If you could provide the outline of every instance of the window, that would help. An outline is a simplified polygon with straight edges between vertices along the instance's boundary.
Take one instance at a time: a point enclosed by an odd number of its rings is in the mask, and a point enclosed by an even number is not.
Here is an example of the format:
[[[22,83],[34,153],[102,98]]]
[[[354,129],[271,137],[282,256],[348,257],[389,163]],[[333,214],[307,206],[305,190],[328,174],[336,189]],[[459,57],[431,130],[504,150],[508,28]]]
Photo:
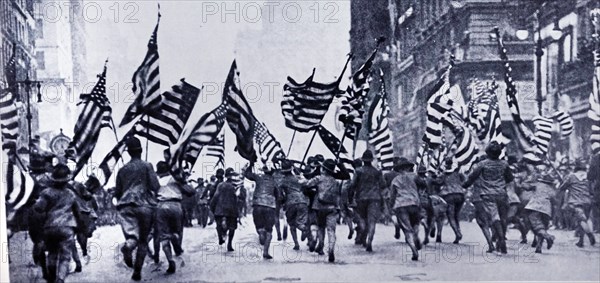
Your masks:
[[[37,19],[36,22],[36,38],[41,39],[43,39],[44,38],[43,27],[44,20],[42,19]]]
[[[563,58],[563,62],[567,63],[568,62],[573,62],[573,41],[572,43],[573,38],[571,34],[569,34],[571,33],[567,34],[563,37],[562,48]]]
[[[36,54],[36,59],[39,71],[40,70],[45,70],[45,55],[44,51],[37,51]]]

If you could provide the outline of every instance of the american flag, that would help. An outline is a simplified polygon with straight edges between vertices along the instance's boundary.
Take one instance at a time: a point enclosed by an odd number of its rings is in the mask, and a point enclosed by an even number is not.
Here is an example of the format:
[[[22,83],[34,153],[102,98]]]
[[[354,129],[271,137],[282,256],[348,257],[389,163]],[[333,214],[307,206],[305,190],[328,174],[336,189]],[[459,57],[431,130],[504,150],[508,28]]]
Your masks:
[[[475,161],[479,153],[478,145],[475,136],[472,132],[467,122],[465,122],[462,116],[454,111],[450,111],[444,118],[445,122],[448,123],[455,137],[453,144],[457,145],[454,154],[454,159],[456,162],[457,168],[465,172],[471,169],[471,167]]]
[[[554,119],[558,122],[561,135],[562,138],[565,138],[572,134],[574,130],[574,122],[571,116],[567,112],[563,111],[558,111],[552,115],[553,119]]]
[[[380,69],[380,76],[381,82],[380,93],[376,95],[369,112],[370,121],[369,134],[369,143],[374,146],[379,165],[382,170],[393,170],[393,164],[394,154],[392,141],[393,141],[389,125],[388,117],[390,110],[387,101],[387,97],[384,80],[383,71]]]
[[[181,79],[181,83],[173,86],[171,90],[167,91],[162,94],[162,102],[157,110],[147,115],[136,123],[139,126],[135,126],[138,135],[147,138],[148,140],[161,145],[170,146],[177,142],[188,120],[200,94],[201,90]]]
[[[5,199],[7,206],[7,210],[8,214],[6,218],[10,220],[12,213],[20,208],[28,202],[33,191],[34,181],[18,155],[13,155],[12,157],[8,156],[3,156],[7,157],[3,169],[3,181],[6,189],[5,194]]]
[[[600,34],[598,34],[600,30],[596,30],[595,33],[594,68],[593,85],[593,89],[589,99],[590,108],[588,112],[588,116],[592,121],[590,141],[592,152],[594,154],[600,153]],[[600,21],[600,9],[595,9],[591,11],[591,16],[595,25],[598,26],[598,21]]]
[[[524,153],[522,158],[535,162],[540,162],[541,160],[540,155],[544,155],[537,144],[535,135],[532,132],[527,126],[521,117],[518,102],[518,95],[514,81],[512,77],[512,69],[510,66],[506,48],[505,47],[500,36],[498,29],[496,27],[495,31],[499,47],[499,53],[504,65],[505,74],[504,79],[507,86],[506,90],[506,94],[508,105],[513,121],[513,126],[515,129],[516,139],[520,144]]]
[[[150,112],[157,109],[160,105],[161,100],[160,89],[159,64],[159,56],[157,44],[157,36],[160,20],[160,13],[159,18],[153,33],[148,43],[148,51],[142,63],[133,75],[132,81],[133,85],[132,90],[136,97],[135,101],[130,105],[121,122],[120,126],[126,125],[135,119],[139,115]]]
[[[131,137],[135,136],[136,133],[135,128],[132,128],[113,148],[103,159],[98,167],[102,174],[99,174],[97,177],[101,183],[105,186],[109,179],[112,175],[116,168],[117,163],[121,158],[126,149],[126,145],[125,142]]]
[[[111,116],[112,111],[109,100],[106,95],[106,87],[105,89],[107,68],[105,65],[102,74],[98,76],[98,81],[90,94],[80,94],[81,101],[77,104],[83,104],[83,108],[80,114],[74,129],[74,136],[69,146],[76,153],[76,166],[73,172],[73,176],[77,175],[90,158],[98,140],[101,129],[105,127],[112,128],[113,123]]]
[[[428,99],[426,109],[427,113],[427,117],[425,134],[423,137],[423,141],[427,143],[429,148],[434,148],[441,145],[442,133],[442,118],[449,109],[446,105],[451,105],[452,103],[448,95],[450,88],[449,75],[452,68],[452,64],[450,64],[437,83],[434,87]]]
[[[265,125],[257,120],[255,120],[255,139],[258,146],[260,155],[261,157],[261,161],[265,164],[268,162],[272,161],[274,157],[284,157],[285,155],[282,149],[280,144],[271,133],[270,133]]]
[[[335,157],[339,151],[339,160],[345,167],[350,173],[354,173],[353,161],[345,147],[343,146],[340,147],[341,141],[337,138],[329,131],[321,125],[318,126],[318,132],[321,139],[326,146],[332,153]]]
[[[377,53],[379,44],[384,41],[382,39],[378,39],[376,48],[365,62],[353,75],[345,93],[340,96],[342,106],[338,115],[338,120],[344,122],[346,128],[345,133],[347,137],[353,140],[362,127],[362,122],[364,110],[364,101],[367,96],[370,89],[370,84],[369,84],[371,68],[375,57]]]
[[[284,92],[283,99],[281,103],[282,112],[287,127],[296,131],[303,132],[307,132],[317,128],[321,122],[335,96],[341,95],[345,93],[339,87],[340,80],[346,69],[349,60],[348,60],[338,80],[334,82],[325,84],[314,81],[314,69],[311,75],[305,82],[301,83],[296,82],[293,78],[287,76],[287,82],[284,86]]]
[[[208,113],[204,114],[190,131],[185,130],[178,143],[170,147],[166,152],[166,158],[170,163],[172,170],[176,172],[176,169],[191,169],[195,164],[203,147],[213,143],[221,132],[225,121],[225,117],[228,106],[226,104],[222,104]]]
[[[225,166],[225,141],[224,134],[222,133],[211,143],[208,145],[204,147],[206,148],[205,155],[207,156],[216,157],[217,159],[217,164],[216,162],[217,167],[224,168]]]
[[[548,153],[550,142],[552,138],[552,133],[554,130],[554,123],[553,119],[540,116],[537,116],[532,119],[534,126],[534,134],[536,143],[542,154],[547,155]]]
[[[229,125],[229,126],[236,136],[237,142],[236,151],[245,159],[251,162],[255,162],[257,159],[257,155],[254,149],[254,141],[253,143],[255,119],[251,108],[240,88],[239,81],[239,73],[237,67],[236,61],[234,60],[231,66],[225,85],[223,93],[223,101],[229,106],[226,115],[226,119]]]
[[[18,109],[16,105],[16,98],[14,94],[16,82],[16,48],[13,48],[13,53],[11,57],[4,68],[6,78],[7,88],[3,89],[0,89],[0,122],[2,138],[2,147],[4,151],[6,151],[9,157],[13,156],[16,152],[19,133],[19,117]]]

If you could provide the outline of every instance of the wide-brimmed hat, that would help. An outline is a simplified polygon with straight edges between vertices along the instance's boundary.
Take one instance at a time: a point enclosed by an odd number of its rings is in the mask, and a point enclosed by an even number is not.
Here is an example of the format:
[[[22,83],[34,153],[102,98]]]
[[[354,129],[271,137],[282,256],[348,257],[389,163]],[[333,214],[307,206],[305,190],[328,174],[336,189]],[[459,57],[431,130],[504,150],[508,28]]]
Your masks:
[[[321,167],[325,170],[331,173],[334,173],[335,171],[336,164],[335,160],[331,159],[326,159],[321,163]]]
[[[53,169],[50,177],[51,181],[55,183],[56,184],[63,184],[68,183],[71,179],[71,171],[67,165],[63,164],[57,164]]]
[[[142,151],[142,148],[140,140],[136,137],[130,137],[130,138],[126,140],[126,146],[128,151]]]
[[[293,168],[293,162],[289,160],[285,159],[283,159],[281,163],[282,168],[281,171],[282,172],[291,172]]]
[[[232,168],[228,168],[226,169],[224,174],[226,178],[234,177],[240,175]]]
[[[414,165],[414,163],[408,160],[408,159],[404,157],[394,158],[394,167],[400,168],[413,167]]]
[[[373,161],[374,157],[372,151],[368,150],[366,150],[363,154],[361,158],[361,160],[365,162],[369,162]]]

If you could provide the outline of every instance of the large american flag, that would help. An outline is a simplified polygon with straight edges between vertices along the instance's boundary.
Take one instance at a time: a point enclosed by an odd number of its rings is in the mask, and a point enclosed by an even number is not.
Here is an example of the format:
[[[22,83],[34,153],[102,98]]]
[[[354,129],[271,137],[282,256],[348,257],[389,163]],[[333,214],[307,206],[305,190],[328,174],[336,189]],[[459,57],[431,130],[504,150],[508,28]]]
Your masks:
[[[445,114],[450,108],[446,107],[449,103],[451,106],[450,98],[448,95],[450,88],[449,76],[452,65],[451,63],[442,75],[432,90],[427,102],[426,110],[427,114],[426,129],[422,140],[427,143],[429,148],[434,148],[441,145],[443,124],[442,126],[442,119]]]
[[[176,172],[176,169],[189,169],[193,168],[198,158],[203,147],[212,144],[217,138],[222,129],[225,122],[225,117],[228,106],[226,104],[222,104],[210,112],[205,114],[201,117],[190,131],[185,130],[178,143],[172,146],[167,150],[168,154],[166,158],[170,163],[172,170]]]
[[[307,132],[317,128],[320,124],[335,96],[345,93],[339,87],[340,80],[344,73],[348,63],[347,61],[341,75],[335,82],[329,83],[319,83],[314,81],[314,69],[310,77],[306,79],[303,83],[299,83],[289,76],[287,78],[287,82],[284,86],[284,95],[281,103],[282,113],[284,117],[286,126],[291,129],[301,132]]]
[[[236,151],[245,159],[251,162],[257,161],[257,155],[254,149],[254,132],[255,118],[251,108],[240,88],[239,75],[235,59],[232,64],[228,75],[226,81],[223,93],[223,101],[229,106],[226,115],[226,119],[229,125],[229,126],[236,136],[237,142]]]
[[[369,130],[369,143],[374,146],[379,165],[382,170],[393,170],[393,163],[394,155],[391,132],[389,128],[389,120],[388,118],[390,111],[387,101],[387,95],[385,87],[383,70],[380,70],[380,78],[381,82],[380,91],[375,97],[369,112],[370,121]]]
[[[73,176],[77,175],[90,158],[98,140],[101,129],[105,127],[112,128],[113,122],[111,116],[112,111],[109,100],[106,95],[106,76],[107,68],[105,65],[102,74],[98,76],[98,81],[91,93],[79,95],[81,100],[78,104],[83,104],[83,108],[80,114],[74,129],[74,136],[69,146],[75,153],[76,166],[73,172]]]
[[[518,101],[518,95],[515,83],[512,77],[512,69],[510,66],[506,48],[505,47],[499,34],[499,30],[495,29],[498,41],[500,57],[504,65],[505,74],[504,79],[507,86],[506,90],[506,94],[508,105],[513,121],[513,126],[515,129],[516,139],[520,144],[524,153],[522,158],[535,162],[541,162],[540,156],[544,154],[538,146],[535,135],[527,126],[521,116]]]
[[[170,146],[176,143],[186,124],[200,94],[201,90],[181,79],[181,83],[173,86],[171,90],[167,91],[162,94],[162,101],[159,108],[138,121],[135,127],[138,135],[146,138],[150,141],[165,146]]]
[[[161,100],[160,89],[159,64],[159,56],[157,44],[157,36],[160,20],[160,13],[159,15],[159,19],[148,43],[148,50],[144,60],[133,75],[132,79],[133,85],[132,90],[136,97],[135,101],[128,108],[120,124],[122,126],[127,124],[134,120],[137,116],[157,109],[160,105]]]
[[[261,161],[265,164],[268,162],[272,161],[274,157],[284,157],[285,155],[282,148],[280,144],[271,133],[270,133],[265,125],[257,120],[255,120],[255,139],[258,146],[260,155],[261,157]]]
[[[5,76],[7,87],[4,89],[0,89],[0,122],[2,138],[2,149],[7,152],[9,157],[13,156],[16,152],[19,133],[19,115],[16,103],[16,97],[14,94],[16,90],[16,49],[13,49],[13,53],[6,65],[4,66]]]

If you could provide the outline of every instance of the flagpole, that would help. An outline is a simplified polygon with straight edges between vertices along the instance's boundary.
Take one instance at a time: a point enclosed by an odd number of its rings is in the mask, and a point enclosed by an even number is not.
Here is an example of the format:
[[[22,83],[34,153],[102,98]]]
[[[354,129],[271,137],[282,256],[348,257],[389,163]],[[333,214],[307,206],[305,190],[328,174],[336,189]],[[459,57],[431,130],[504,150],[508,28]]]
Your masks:
[[[353,57],[353,55],[352,53],[348,53],[347,55],[348,57],[343,69],[339,77],[338,78],[337,83],[339,84],[341,81],[349,63]],[[314,68],[313,70],[313,76],[314,74]]]
[[[342,138],[336,154],[335,157],[336,164],[337,164],[339,160],[339,156],[341,152],[342,146],[343,148],[343,143],[346,137],[345,132],[344,132],[342,136]]]
[[[317,133],[317,129],[315,129],[312,136],[308,146],[303,157],[301,164],[304,164],[305,159],[306,160],[308,153]]]
[[[291,151],[292,146],[294,141],[297,130],[294,130],[289,146],[287,153],[287,155],[288,157]]]
[[[148,126],[147,124],[146,130],[146,134],[145,155],[145,160],[147,163],[148,157],[148,152],[149,142],[149,138],[150,122],[150,116],[146,114],[147,120]]]

